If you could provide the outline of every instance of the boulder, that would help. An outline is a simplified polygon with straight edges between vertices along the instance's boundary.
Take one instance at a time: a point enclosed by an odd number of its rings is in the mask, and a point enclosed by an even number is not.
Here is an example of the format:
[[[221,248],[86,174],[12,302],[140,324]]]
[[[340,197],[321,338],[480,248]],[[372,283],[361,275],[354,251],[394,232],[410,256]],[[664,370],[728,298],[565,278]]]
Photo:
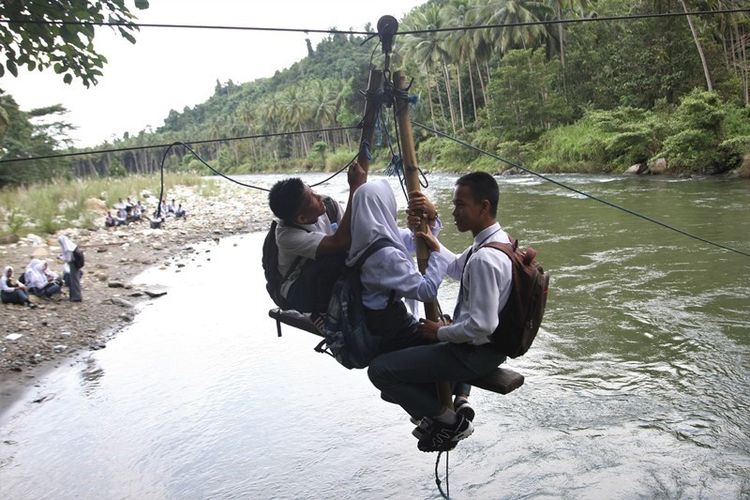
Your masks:
[[[657,158],[650,167],[650,172],[655,175],[661,175],[667,172],[667,163],[666,159],[662,158]]]
[[[47,247],[38,247],[33,250],[31,254],[32,258],[45,259],[49,257],[49,251]]]
[[[112,299],[111,297],[111,302],[115,305],[116,305],[127,308],[133,308],[134,304],[120,297],[113,297]]]
[[[107,211],[107,206],[105,201],[101,199],[97,198],[89,198],[85,200],[84,204],[87,209],[92,210]]]
[[[0,245],[4,245],[16,243],[19,241],[19,237],[17,235],[13,234],[10,234],[6,235],[0,236]]]
[[[629,167],[625,172],[625,174],[638,175],[645,173],[648,169],[647,165],[643,163],[638,163]]]
[[[23,239],[27,242],[32,245],[37,246],[44,244],[44,240],[41,237],[31,233],[30,233]]]

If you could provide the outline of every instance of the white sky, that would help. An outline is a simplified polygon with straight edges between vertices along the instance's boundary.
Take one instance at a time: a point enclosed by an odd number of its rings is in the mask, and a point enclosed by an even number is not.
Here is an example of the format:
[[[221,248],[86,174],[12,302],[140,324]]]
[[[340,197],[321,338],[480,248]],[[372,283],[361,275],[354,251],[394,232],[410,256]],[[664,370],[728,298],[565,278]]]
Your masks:
[[[24,110],[61,103],[70,111],[64,118],[78,128],[70,133],[77,147],[90,147],[128,132],[135,133],[149,125],[154,128],[162,125],[171,108],[177,110],[203,102],[213,94],[216,80],[240,83],[272,75],[306,56],[305,38],[309,36],[314,46],[324,35],[297,33],[270,33],[246,31],[144,28],[134,34],[138,42],[133,45],[106,28],[97,29],[95,48],[109,60],[97,85],[87,89],[78,80],[67,86],[51,69],[41,73],[21,71],[16,79],[7,72],[0,80],[0,88],[12,95]],[[375,27],[380,16],[388,14],[400,19],[410,10],[427,0],[151,0],[149,9],[142,11],[135,8],[131,0],[126,3],[141,23],[198,24],[321,29],[361,30],[368,21]]]

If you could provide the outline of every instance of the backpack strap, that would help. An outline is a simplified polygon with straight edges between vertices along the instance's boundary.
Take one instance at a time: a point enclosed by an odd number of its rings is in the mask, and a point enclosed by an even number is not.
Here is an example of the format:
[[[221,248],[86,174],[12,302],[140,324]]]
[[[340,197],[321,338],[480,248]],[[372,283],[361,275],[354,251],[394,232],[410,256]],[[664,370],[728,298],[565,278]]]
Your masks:
[[[394,246],[392,242],[387,238],[382,238],[375,241],[368,246],[364,253],[363,253],[352,267],[360,270],[364,263],[372,254],[381,249],[386,247],[390,247]]]

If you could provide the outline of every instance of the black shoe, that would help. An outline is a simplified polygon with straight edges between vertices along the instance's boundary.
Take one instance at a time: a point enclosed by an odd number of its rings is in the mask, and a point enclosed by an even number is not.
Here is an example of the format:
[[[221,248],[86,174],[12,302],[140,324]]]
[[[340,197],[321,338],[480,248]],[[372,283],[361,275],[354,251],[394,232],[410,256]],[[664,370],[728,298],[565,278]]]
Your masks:
[[[412,435],[419,440],[422,438],[432,424],[432,420],[428,417],[421,418],[423,419],[412,418],[409,420],[417,426],[412,430]]]
[[[452,424],[445,424],[434,419],[432,424],[424,435],[419,440],[417,445],[419,450],[424,452],[449,451],[456,447],[457,442],[470,436],[474,430],[471,422],[461,415],[457,415],[456,423]]]
[[[461,399],[456,403],[454,403],[454,408],[456,413],[465,417],[469,421],[473,422],[475,416],[475,412],[466,399]]]

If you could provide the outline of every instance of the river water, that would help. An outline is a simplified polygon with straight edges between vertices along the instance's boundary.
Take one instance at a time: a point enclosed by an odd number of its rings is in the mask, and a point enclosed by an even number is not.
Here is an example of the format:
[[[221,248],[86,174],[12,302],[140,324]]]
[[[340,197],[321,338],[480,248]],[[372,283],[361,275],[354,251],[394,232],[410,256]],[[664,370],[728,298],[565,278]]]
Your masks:
[[[272,305],[265,293],[259,255],[264,234],[249,234],[201,245],[183,269],[149,270],[136,280],[168,286],[169,294],[144,306],[137,318],[103,349],[49,374],[7,413],[0,429],[0,499],[153,498],[411,499],[439,497],[434,481],[434,455],[417,452],[409,421],[398,408],[380,400],[363,371],[349,371],[312,350],[316,338],[285,326],[281,339],[266,312]],[[525,385],[506,397],[476,389],[472,398],[477,412],[475,434],[450,454],[450,490],[453,498],[750,498],[750,259],[698,242],[532,177],[501,178],[500,222],[514,236],[535,247],[553,279],[543,330],[528,354],[507,364],[527,377]],[[750,252],[750,183],[746,181],[560,176],[554,179],[718,242]],[[456,232],[449,214],[453,177],[431,176],[427,192],[439,205],[445,225],[442,240],[455,251],[467,247],[471,237]],[[440,302],[449,310],[457,292],[456,282],[443,284]],[[346,182],[339,177],[323,190],[345,200]],[[277,176],[248,176],[249,181],[270,186]]]

